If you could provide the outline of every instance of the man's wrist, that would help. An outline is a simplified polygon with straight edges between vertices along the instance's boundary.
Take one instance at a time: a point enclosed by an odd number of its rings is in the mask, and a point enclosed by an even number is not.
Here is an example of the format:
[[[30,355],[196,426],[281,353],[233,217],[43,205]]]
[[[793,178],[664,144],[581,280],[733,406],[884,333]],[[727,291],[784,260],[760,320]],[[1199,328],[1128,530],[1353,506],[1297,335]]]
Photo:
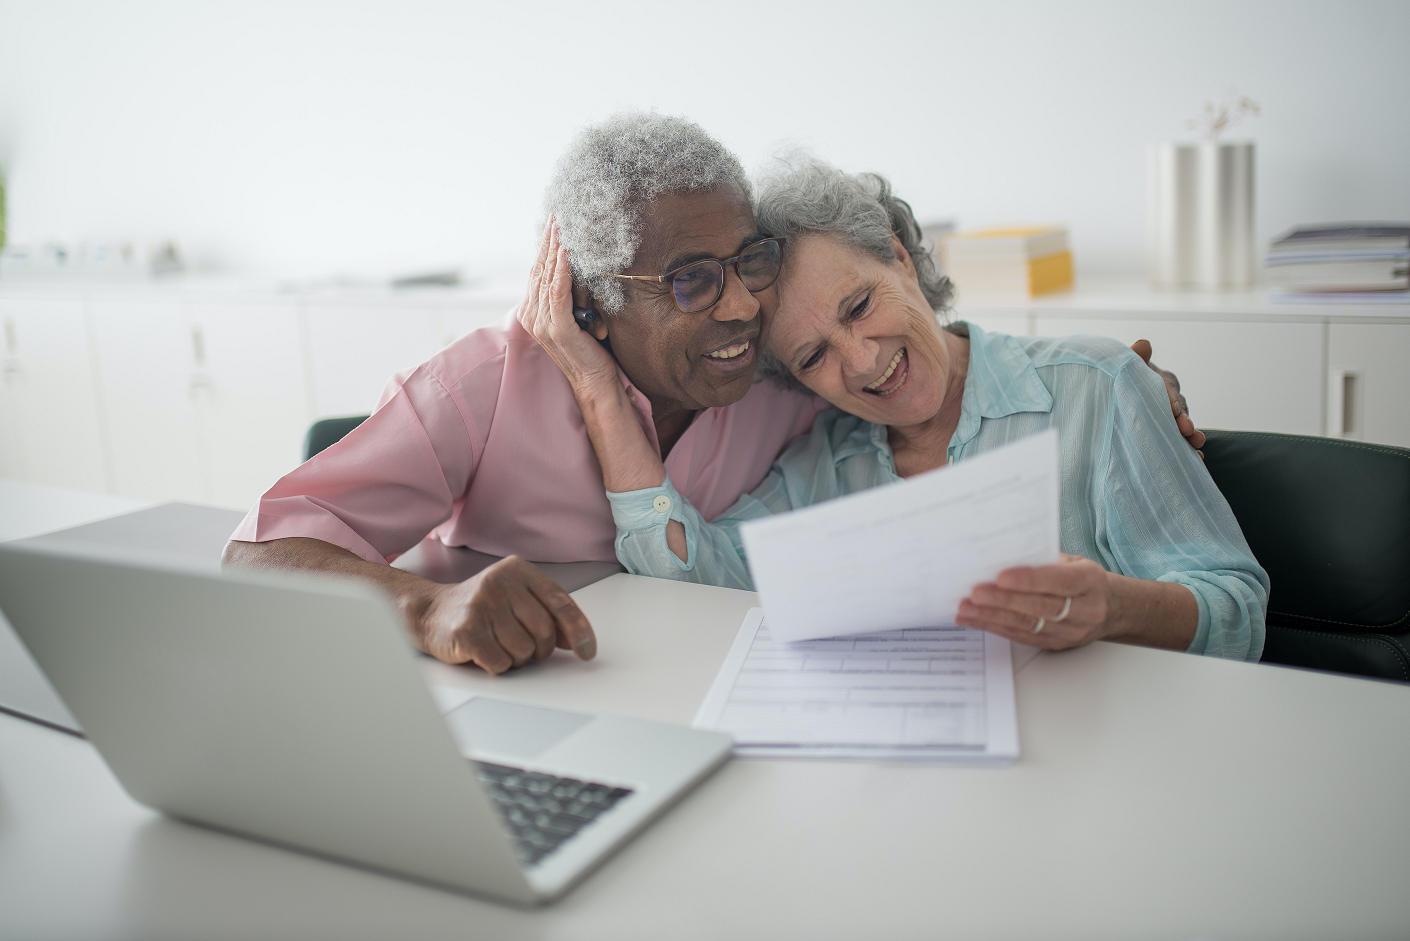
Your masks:
[[[429,652],[428,639],[430,628],[430,613],[440,592],[445,586],[423,579],[415,581],[408,579],[394,593],[395,604],[417,647],[424,652]]]

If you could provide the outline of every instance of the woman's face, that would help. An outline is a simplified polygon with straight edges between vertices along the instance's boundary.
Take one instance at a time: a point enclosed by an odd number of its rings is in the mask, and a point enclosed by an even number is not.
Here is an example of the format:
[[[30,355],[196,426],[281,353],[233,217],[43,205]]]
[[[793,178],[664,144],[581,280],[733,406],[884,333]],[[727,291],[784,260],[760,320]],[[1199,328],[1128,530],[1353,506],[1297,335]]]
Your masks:
[[[837,407],[875,423],[902,427],[925,422],[937,414],[944,399],[950,361],[948,349],[933,310],[921,292],[912,262],[896,238],[891,239],[897,257],[885,263],[830,236],[810,235],[791,241],[778,286],[778,309],[768,327],[768,348],[803,383]]]

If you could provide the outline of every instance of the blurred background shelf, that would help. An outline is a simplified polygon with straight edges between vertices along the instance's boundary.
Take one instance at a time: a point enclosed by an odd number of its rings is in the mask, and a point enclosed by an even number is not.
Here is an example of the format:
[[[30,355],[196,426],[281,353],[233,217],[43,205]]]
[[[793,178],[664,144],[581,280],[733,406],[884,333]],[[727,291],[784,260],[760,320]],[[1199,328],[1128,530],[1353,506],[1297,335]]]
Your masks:
[[[1410,305],[1270,303],[1266,289],[1229,292],[1159,292],[1135,280],[1091,280],[1080,281],[1076,290],[1025,301],[959,301],[955,315],[993,330],[1022,335],[1048,336],[1095,334],[1113,337],[1127,344],[1143,338],[1152,342],[1157,363],[1179,375],[1195,422],[1202,427],[1332,436],[1410,447],[1410,371],[1404,362],[1410,350]]]
[[[523,286],[510,282],[465,288],[415,290],[312,288],[190,279],[149,285],[0,284],[0,318],[4,339],[0,399],[0,476],[147,500],[182,500],[243,509],[299,461],[303,433],[316,418],[368,413],[393,373],[420,363],[459,336],[503,318],[519,299]],[[1022,335],[1101,334],[1129,343],[1142,337],[1154,343],[1157,362],[1180,375],[1195,420],[1203,427],[1329,435],[1410,447],[1410,374],[1403,355],[1410,350],[1410,307],[1272,305],[1261,291],[1220,294],[1156,292],[1134,281],[1083,281],[1075,291],[1022,302],[960,303],[955,314],[987,328]]]

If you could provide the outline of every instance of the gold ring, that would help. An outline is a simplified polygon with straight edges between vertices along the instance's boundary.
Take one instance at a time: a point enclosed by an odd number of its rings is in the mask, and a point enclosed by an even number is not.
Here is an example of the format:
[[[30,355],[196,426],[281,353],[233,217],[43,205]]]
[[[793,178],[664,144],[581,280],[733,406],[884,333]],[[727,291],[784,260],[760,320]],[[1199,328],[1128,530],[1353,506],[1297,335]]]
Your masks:
[[[1065,603],[1061,611],[1053,620],[1055,623],[1064,620],[1069,614],[1072,603],[1072,597],[1065,597]]]

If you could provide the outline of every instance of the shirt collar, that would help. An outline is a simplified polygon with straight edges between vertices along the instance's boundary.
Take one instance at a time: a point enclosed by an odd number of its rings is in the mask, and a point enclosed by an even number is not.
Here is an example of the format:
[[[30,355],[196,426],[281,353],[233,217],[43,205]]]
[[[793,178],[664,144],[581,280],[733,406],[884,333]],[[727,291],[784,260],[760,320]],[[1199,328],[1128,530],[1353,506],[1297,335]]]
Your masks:
[[[1032,360],[1014,337],[1002,334],[990,334],[974,324],[967,324],[970,342],[968,369],[963,394],[961,416],[951,444],[964,445],[978,433],[981,419],[996,419],[1023,412],[1050,412],[1053,406],[1053,397],[1038,375]]]

